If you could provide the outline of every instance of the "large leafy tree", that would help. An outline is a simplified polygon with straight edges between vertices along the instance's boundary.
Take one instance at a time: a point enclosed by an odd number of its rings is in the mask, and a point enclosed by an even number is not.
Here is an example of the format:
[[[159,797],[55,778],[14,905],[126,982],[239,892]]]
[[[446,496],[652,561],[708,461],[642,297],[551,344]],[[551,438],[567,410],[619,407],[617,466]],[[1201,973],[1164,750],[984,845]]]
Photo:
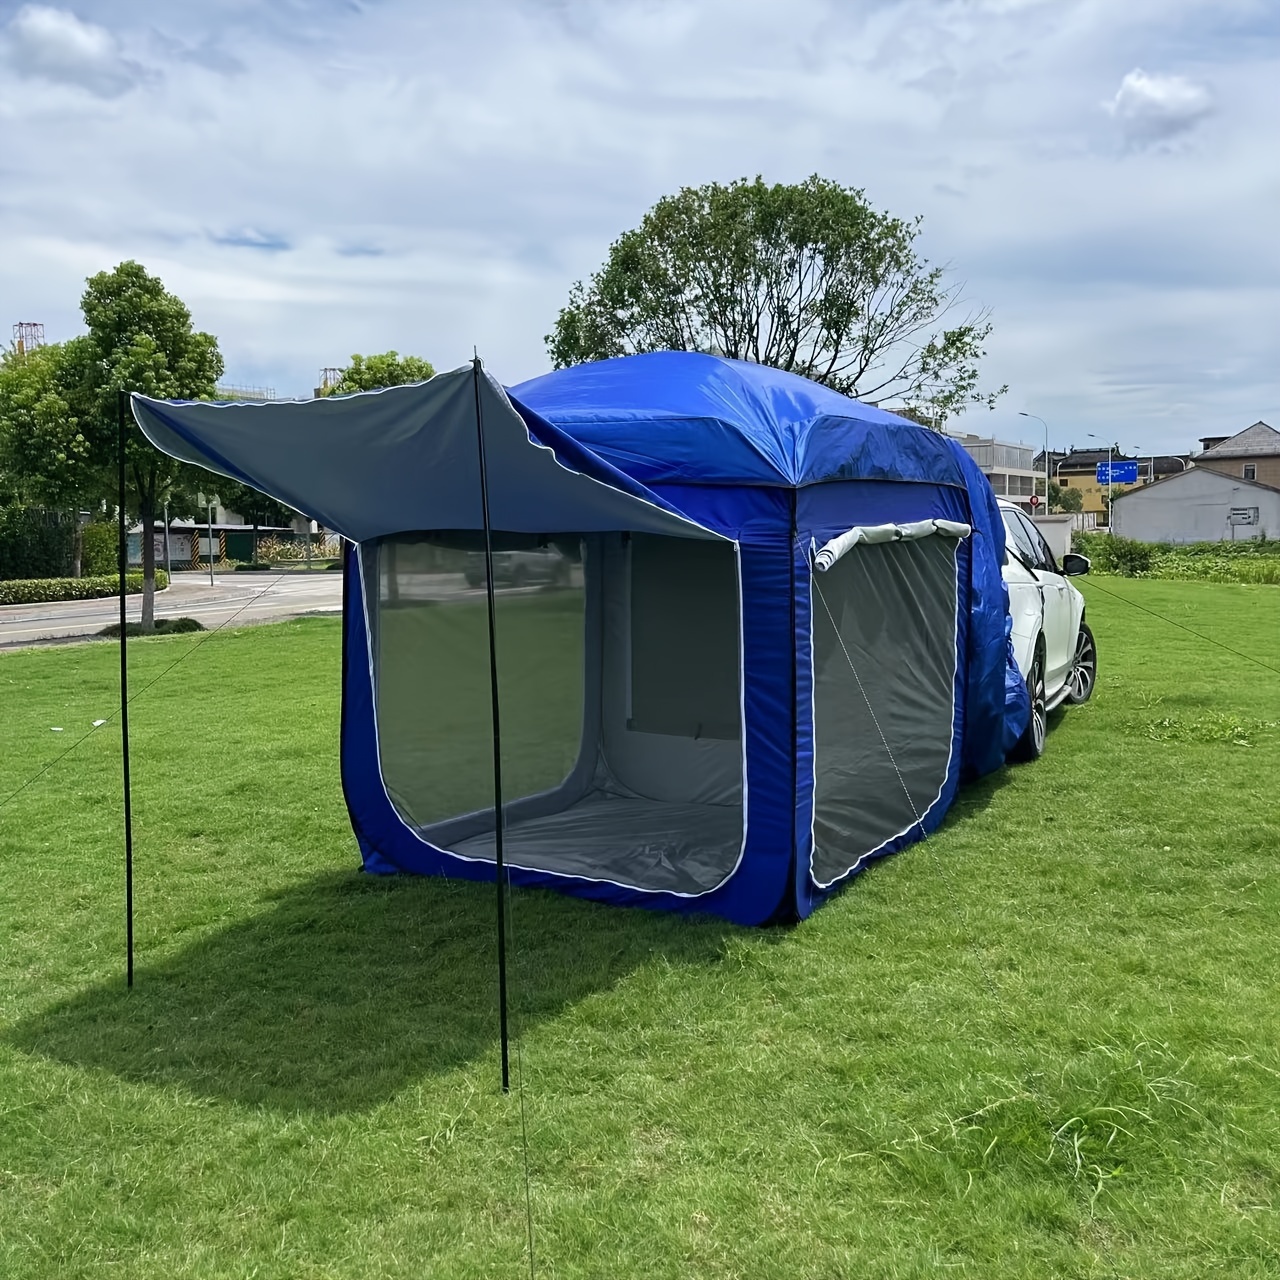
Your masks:
[[[80,304],[88,330],[85,340],[88,359],[79,392],[83,406],[81,420],[93,442],[95,457],[104,468],[114,467],[118,453],[117,417],[119,392],[134,391],[161,398],[211,399],[224,365],[214,336],[194,330],[188,307],[136,261],[128,261],[90,278]],[[155,520],[167,498],[182,504],[197,488],[209,486],[207,473],[174,460],[152,447],[132,425],[127,436],[126,469],[126,504],[141,520],[143,571],[142,630],[154,630]]]
[[[921,219],[904,220],[871,208],[861,191],[814,176],[796,185],[768,185],[760,178],[684,189],[659,201],[636,228],[614,242],[604,265],[586,284],[576,283],[546,342],[555,368],[639,352],[674,350],[700,351],[777,366],[861,398],[902,403],[933,427],[973,404],[991,405],[1002,391],[980,391],[978,365],[992,327],[985,309],[947,323],[959,305],[961,288],[916,251]]]
[[[401,356],[394,350],[385,353],[368,355],[353,354],[349,365],[342,370],[339,380],[324,389],[324,395],[334,395],[373,390],[427,380],[434,376],[436,370],[427,360],[414,356]]]
[[[102,495],[102,476],[89,434],[84,428],[74,404],[93,356],[82,337],[63,344],[50,344],[25,353],[13,349],[0,356],[0,469],[6,477],[6,488],[21,501],[68,513],[75,519],[82,506],[94,504]],[[77,520],[73,572],[79,577],[82,544]]]

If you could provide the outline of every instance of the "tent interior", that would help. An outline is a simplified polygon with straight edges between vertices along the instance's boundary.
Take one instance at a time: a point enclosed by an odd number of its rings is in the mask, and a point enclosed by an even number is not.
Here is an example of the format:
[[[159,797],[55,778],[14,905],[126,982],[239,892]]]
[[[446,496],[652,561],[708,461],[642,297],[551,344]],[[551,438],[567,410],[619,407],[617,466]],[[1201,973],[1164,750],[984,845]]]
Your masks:
[[[505,858],[511,866],[681,894],[700,895],[727,880],[739,862],[744,841],[744,775],[740,578],[737,549],[731,541],[636,532],[533,535],[492,533],[499,693]],[[360,567],[375,695],[379,762],[385,788],[400,817],[423,841],[461,857],[492,862],[495,854],[489,637],[482,535],[474,531],[437,531],[387,537],[362,544]],[[464,575],[470,589],[458,590],[457,574]]]

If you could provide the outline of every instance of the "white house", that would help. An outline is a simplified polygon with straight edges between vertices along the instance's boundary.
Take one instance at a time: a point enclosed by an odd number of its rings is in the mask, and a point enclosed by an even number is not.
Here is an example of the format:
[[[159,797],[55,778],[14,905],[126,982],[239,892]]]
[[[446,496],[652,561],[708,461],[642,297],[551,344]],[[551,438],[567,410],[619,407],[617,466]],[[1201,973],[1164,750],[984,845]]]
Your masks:
[[[1280,538],[1280,489],[1198,466],[1117,496],[1113,503],[1114,530],[1116,534],[1148,542],[1184,543],[1257,538]]]

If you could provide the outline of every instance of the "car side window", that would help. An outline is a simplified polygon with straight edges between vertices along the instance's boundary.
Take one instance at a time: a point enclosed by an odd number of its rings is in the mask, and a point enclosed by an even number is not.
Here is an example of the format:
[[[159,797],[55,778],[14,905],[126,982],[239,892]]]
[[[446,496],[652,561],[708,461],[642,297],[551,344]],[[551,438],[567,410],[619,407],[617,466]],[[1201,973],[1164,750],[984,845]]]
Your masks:
[[[1038,557],[1037,552],[1027,530],[1023,526],[1016,512],[1004,510],[1003,514],[1008,542],[1012,543],[1018,557],[1028,566],[1035,567]]]
[[[1018,517],[1026,527],[1035,550],[1034,566],[1039,569],[1056,574],[1060,572],[1052,551],[1042,533],[1032,521],[1018,512]]]

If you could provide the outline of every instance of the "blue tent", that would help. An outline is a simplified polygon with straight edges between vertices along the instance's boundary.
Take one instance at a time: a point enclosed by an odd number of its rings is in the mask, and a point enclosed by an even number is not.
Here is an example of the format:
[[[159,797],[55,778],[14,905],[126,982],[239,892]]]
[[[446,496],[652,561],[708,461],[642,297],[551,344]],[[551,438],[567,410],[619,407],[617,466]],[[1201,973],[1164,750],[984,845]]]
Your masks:
[[[717,914],[748,925],[804,916],[861,867],[938,827],[962,779],[996,769],[1026,723],[1025,693],[1008,645],[1002,523],[988,482],[954,440],[775,369],[693,353],[657,353],[576,366],[504,390],[476,366],[402,388],[306,402],[246,404],[173,403],[133,396],[134,417],[157,447],[273,494],[351,540],[345,572],[342,768],[346,798],[367,869],[493,879],[496,851],[495,772],[500,774],[506,863],[513,883],[546,886],[602,901]]]

